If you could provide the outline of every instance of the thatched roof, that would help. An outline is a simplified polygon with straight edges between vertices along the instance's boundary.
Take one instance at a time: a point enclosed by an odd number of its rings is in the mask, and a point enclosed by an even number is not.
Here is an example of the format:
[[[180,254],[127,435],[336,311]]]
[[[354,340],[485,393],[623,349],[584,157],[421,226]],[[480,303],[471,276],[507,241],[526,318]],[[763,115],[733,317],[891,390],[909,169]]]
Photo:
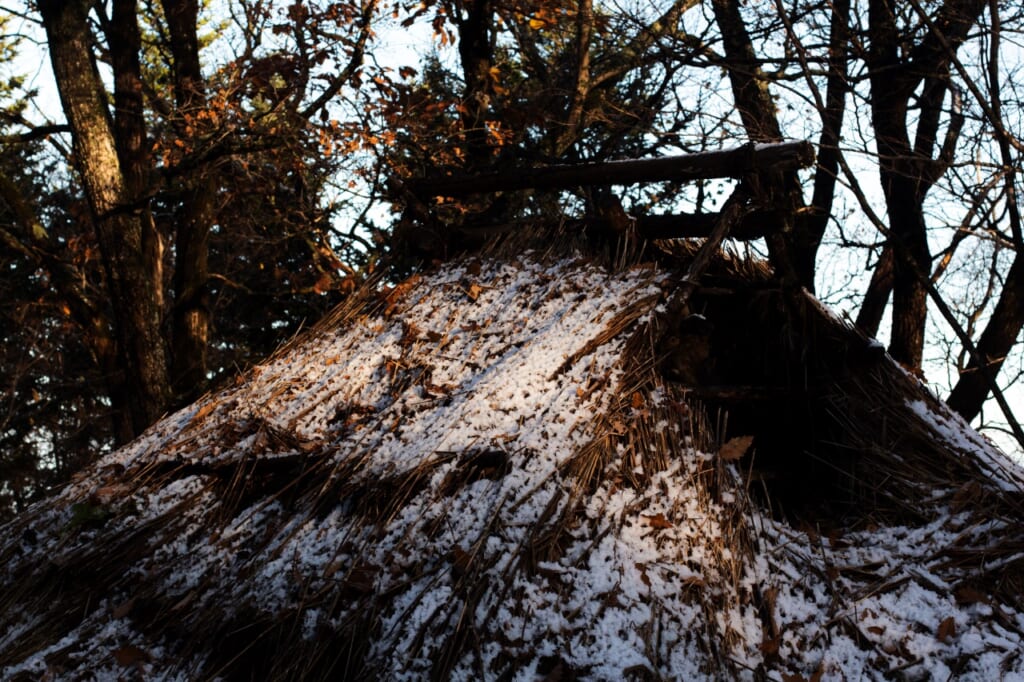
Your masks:
[[[332,317],[227,388],[166,419],[0,531],[0,676],[4,679],[681,679],[994,679],[1024,675],[1022,473],[874,347],[803,294],[779,291],[753,267],[723,263],[686,305],[690,329],[669,314],[680,271],[670,264],[605,269],[587,261],[534,257],[464,261],[385,290],[368,288]]]

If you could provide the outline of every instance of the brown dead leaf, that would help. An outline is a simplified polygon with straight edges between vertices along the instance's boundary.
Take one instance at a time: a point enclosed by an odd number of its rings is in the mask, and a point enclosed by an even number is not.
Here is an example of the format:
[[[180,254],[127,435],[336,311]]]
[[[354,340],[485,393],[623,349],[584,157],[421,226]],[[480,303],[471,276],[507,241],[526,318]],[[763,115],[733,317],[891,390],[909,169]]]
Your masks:
[[[109,505],[117,499],[126,495],[129,491],[128,487],[123,484],[114,484],[101,487],[94,492],[92,498],[98,505]]]
[[[136,599],[132,598],[114,608],[111,613],[115,619],[121,619],[128,615],[134,607]]]
[[[210,401],[200,407],[190,420],[188,425],[190,426],[201,421],[213,411],[216,407],[217,403],[213,401]]]
[[[118,649],[113,652],[114,657],[121,666],[128,667],[136,666],[149,660],[149,655],[144,651],[138,647],[131,645],[127,645]]]
[[[420,282],[420,275],[413,275],[412,277],[394,287],[384,295],[385,307],[384,316],[389,317],[396,311],[403,297],[411,291]]]
[[[421,333],[421,331],[415,324],[405,321],[407,322],[403,322],[403,332],[402,336],[398,342],[400,346],[405,347],[411,346],[417,340]]]
[[[730,439],[721,446],[719,453],[719,457],[725,461],[734,461],[738,460],[744,456],[750,447],[753,441],[753,436],[739,436]]]
[[[958,605],[967,605],[979,603],[988,603],[989,599],[987,595],[976,589],[967,585],[963,585],[955,589],[954,593],[955,599]]]
[[[437,343],[441,341],[444,337],[444,335],[438,332],[430,330],[432,331],[427,331],[425,335],[428,341],[432,343]]]
[[[453,573],[457,579],[467,574],[472,564],[472,554],[456,546],[452,551]]]
[[[390,377],[394,377],[399,372],[405,369],[405,365],[399,359],[388,357],[384,358],[384,368],[386,372]]]
[[[638,390],[632,394],[631,402],[632,408],[636,410],[641,409],[644,405],[644,399],[642,394]]]
[[[700,576],[693,575],[695,576],[689,576],[683,579],[682,582],[685,586],[690,587],[704,587],[706,583]]]
[[[651,587],[651,581],[646,571],[646,567],[642,564],[636,561],[635,566],[640,572],[640,576],[641,580],[647,587]]]
[[[662,529],[672,528],[674,525],[661,513],[654,515],[641,515],[645,522],[653,528]]]
[[[463,289],[470,300],[475,302],[479,297],[483,290],[483,289],[479,284],[475,283],[471,283]]]
[[[956,633],[956,627],[954,618],[950,616],[941,621],[936,632],[936,637],[939,641],[946,642],[952,639]]]
[[[781,635],[773,637],[770,637],[766,631],[759,647],[760,651],[767,656],[773,656],[778,653],[781,643]]]

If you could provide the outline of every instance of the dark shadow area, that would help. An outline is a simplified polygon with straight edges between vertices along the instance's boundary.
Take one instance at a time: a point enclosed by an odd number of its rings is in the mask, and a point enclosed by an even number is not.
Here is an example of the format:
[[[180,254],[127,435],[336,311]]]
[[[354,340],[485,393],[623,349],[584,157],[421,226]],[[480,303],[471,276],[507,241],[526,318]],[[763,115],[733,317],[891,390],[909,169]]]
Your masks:
[[[862,400],[852,386],[886,360],[883,348],[829,315],[799,292],[787,293],[772,282],[719,281],[703,286],[690,298],[690,318],[677,324],[681,334],[674,353],[690,356],[668,368],[667,377],[691,386],[691,395],[702,403],[722,442],[737,436],[754,436],[753,444],[739,464],[749,477],[749,490],[775,517],[795,523],[852,526],[880,512],[874,477],[865,467],[866,442],[873,440],[870,425],[860,423],[858,414],[871,406],[851,403]]]

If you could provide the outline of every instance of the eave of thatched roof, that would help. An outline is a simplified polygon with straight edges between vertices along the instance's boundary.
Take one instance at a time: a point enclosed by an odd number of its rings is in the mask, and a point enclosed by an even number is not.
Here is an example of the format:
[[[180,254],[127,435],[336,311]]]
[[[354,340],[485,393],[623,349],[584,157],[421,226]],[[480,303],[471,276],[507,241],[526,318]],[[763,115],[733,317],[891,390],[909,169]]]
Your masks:
[[[1,676],[157,676],[164,679],[522,678],[559,674],[590,679],[756,677],[886,678],[895,675],[991,679],[1023,672],[1021,473],[884,357],[846,368],[815,389],[838,453],[851,452],[842,514],[814,517],[773,513],[781,468],[766,469],[757,458],[780,449],[777,441],[738,438],[691,398],[701,389],[663,379],[664,310],[680,280],[671,266],[605,269],[578,259],[527,258],[463,261],[385,291],[365,291],[327,321],[227,388],[162,421],[134,443],[104,458],[67,488],[4,528],[0,540],[0,665]],[[805,297],[803,330],[830,364],[857,336]],[[706,305],[725,325],[738,306],[731,300]]]

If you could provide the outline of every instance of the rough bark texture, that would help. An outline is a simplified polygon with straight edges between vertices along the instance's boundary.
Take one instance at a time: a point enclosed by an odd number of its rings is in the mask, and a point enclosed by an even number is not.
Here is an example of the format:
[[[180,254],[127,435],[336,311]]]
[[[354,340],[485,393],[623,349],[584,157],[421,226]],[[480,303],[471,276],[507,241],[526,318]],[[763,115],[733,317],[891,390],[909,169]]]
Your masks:
[[[897,9],[892,0],[871,0],[869,4],[869,50],[867,59],[871,86],[871,108],[879,159],[879,172],[889,220],[889,242],[893,252],[893,319],[890,352],[896,360],[916,369],[921,363],[927,314],[927,279],[932,269],[923,204],[928,191],[949,163],[945,155],[933,160],[943,102],[948,90],[949,62],[985,5],[985,0],[947,0],[939,12],[932,28],[904,59],[901,54],[905,47],[897,21]],[[920,110],[917,115],[915,139],[912,146],[909,131],[912,126],[908,116],[912,99]],[[955,116],[951,123],[944,149],[951,151],[960,128]]]
[[[176,255],[173,285],[175,298],[172,315],[172,386],[179,401],[190,402],[205,389],[210,319],[208,280],[209,235],[214,219],[215,188],[207,175],[200,174],[185,188],[176,223],[175,251]],[[201,71],[197,33],[198,3],[194,0],[164,0],[162,4],[167,21],[174,68],[176,102],[179,113],[179,123],[196,113],[205,103],[205,91]]]
[[[920,367],[924,341],[927,293],[924,283],[915,273],[930,273],[930,256],[926,239],[926,230],[921,203],[924,198],[907,131],[908,100],[910,93],[906,92],[908,79],[898,53],[900,37],[896,27],[896,17],[890,0],[871,0],[869,8],[871,42],[868,63],[870,71],[872,92],[871,107],[879,159],[880,178],[889,218],[890,241],[898,256],[894,260],[893,291],[893,316],[890,352],[895,359],[911,367]]]
[[[93,59],[87,13],[88,4],[80,0],[44,0],[38,4],[48,39],[53,70],[74,143],[76,168],[80,175],[95,224],[114,312],[114,324],[120,352],[123,358],[123,391],[112,390],[115,402],[120,397],[126,400],[131,433],[139,433],[167,409],[169,397],[166,356],[160,332],[160,312],[158,298],[143,250],[142,218],[132,206],[130,193],[120,163],[100,78]]]
[[[129,199],[128,203],[141,219],[143,255],[147,262],[145,268],[151,275],[159,309],[163,311],[163,240],[157,229],[150,210],[147,196],[149,189],[149,173],[153,164],[147,140],[140,55],[142,48],[136,0],[114,0],[110,24],[106,29],[114,77],[114,137]]]
[[[735,104],[749,138],[756,142],[775,142],[783,140],[776,113],[776,108],[744,21],[738,0],[713,0],[712,5],[716,21],[721,31],[726,62]],[[766,238],[771,263],[782,280],[814,290],[814,264],[802,263],[807,267],[804,271],[798,270],[794,259],[796,242],[804,240],[795,236],[793,232],[796,210],[804,204],[796,174],[792,169],[774,168],[759,175],[754,197],[763,204],[789,209],[788,224],[781,233],[773,233]]]
[[[736,105],[748,135],[754,142],[772,142],[781,140],[782,136],[775,112],[775,105],[768,88],[768,83],[760,67],[760,61],[753,49],[749,34],[740,12],[739,3],[735,0],[713,0],[712,4],[716,20],[722,33],[727,67]]]

